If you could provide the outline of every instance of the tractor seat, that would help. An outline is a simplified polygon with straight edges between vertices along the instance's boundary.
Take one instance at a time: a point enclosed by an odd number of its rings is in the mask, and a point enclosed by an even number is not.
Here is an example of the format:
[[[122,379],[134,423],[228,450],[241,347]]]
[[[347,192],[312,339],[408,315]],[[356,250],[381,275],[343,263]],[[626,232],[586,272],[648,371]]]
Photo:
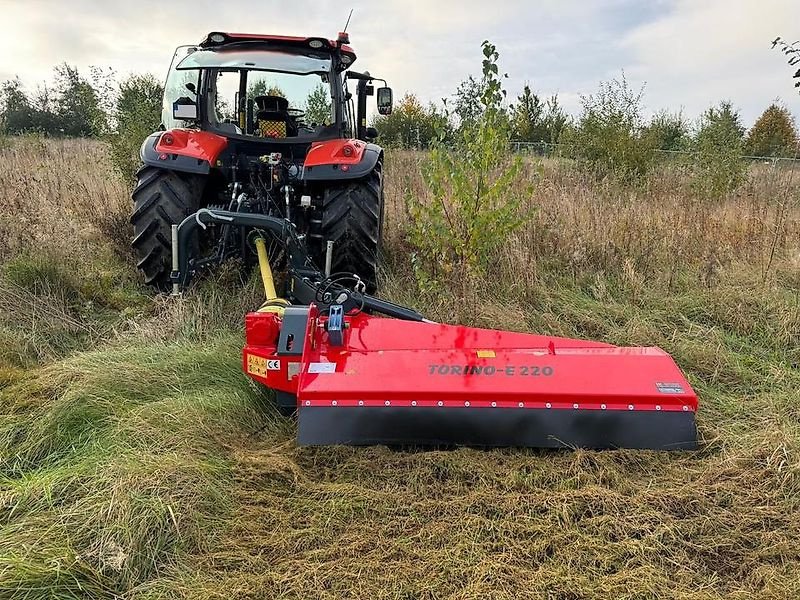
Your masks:
[[[262,137],[273,138],[280,138],[292,136],[297,136],[297,127],[295,121],[289,115],[288,111],[289,103],[285,98],[278,96],[256,96],[254,101],[258,109],[256,116],[256,128]]]

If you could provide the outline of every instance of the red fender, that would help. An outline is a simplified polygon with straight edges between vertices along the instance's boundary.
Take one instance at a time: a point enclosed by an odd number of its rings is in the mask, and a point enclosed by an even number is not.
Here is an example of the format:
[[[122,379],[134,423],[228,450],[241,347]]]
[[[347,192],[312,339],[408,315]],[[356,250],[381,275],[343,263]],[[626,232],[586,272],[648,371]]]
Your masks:
[[[366,142],[356,139],[335,139],[319,142],[313,142],[308,152],[304,164],[305,168],[323,165],[338,164],[354,165],[359,163],[362,159],[365,150],[367,146]]]
[[[154,148],[158,153],[178,155],[207,161],[212,167],[221,152],[226,148],[228,141],[225,137],[205,131],[181,129],[174,129],[162,133]]]

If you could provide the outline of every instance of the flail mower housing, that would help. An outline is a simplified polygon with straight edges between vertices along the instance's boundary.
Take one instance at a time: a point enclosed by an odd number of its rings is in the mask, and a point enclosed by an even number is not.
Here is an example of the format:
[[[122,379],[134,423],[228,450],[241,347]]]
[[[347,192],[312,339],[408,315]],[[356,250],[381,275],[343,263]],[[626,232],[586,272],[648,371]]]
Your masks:
[[[250,377],[276,391],[278,404],[287,412],[297,412],[300,445],[351,444],[429,445],[682,449],[695,449],[697,396],[670,356],[654,347],[618,347],[604,343],[432,323],[413,310],[364,294],[364,283],[354,275],[324,276],[314,267],[294,226],[284,218],[205,210],[187,218],[173,233],[175,257],[172,280],[179,292],[196,271],[190,253],[197,230],[214,224],[246,229],[257,252],[268,301],[258,310],[247,315],[243,368]],[[276,298],[266,247],[269,239],[279,239],[288,256],[287,300]]]

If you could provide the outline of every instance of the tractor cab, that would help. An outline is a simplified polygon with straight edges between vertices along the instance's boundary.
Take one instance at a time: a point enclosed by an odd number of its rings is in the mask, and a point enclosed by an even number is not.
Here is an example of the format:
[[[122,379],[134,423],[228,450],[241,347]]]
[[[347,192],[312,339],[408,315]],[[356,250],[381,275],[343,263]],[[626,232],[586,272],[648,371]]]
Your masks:
[[[356,138],[366,141],[376,138],[374,129],[366,127],[367,96],[374,94],[373,79],[369,74],[347,71],[357,58],[348,44],[347,34],[341,34],[336,41],[318,38],[211,33],[197,46],[182,46],[176,50],[165,87],[162,122],[166,129],[181,128],[198,128],[229,137],[238,137],[275,142],[298,143],[340,138]],[[392,103],[391,90],[385,84],[378,91],[378,112],[389,115]],[[355,95],[349,90],[348,80],[356,80]]]

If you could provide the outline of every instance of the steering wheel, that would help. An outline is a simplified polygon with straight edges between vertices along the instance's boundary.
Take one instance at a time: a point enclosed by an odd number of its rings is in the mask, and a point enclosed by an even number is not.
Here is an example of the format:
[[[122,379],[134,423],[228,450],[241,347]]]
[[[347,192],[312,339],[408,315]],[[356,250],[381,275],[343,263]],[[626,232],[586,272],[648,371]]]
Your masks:
[[[295,108],[288,108],[286,112],[287,112],[288,115],[296,120],[305,117],[305,111]]]

